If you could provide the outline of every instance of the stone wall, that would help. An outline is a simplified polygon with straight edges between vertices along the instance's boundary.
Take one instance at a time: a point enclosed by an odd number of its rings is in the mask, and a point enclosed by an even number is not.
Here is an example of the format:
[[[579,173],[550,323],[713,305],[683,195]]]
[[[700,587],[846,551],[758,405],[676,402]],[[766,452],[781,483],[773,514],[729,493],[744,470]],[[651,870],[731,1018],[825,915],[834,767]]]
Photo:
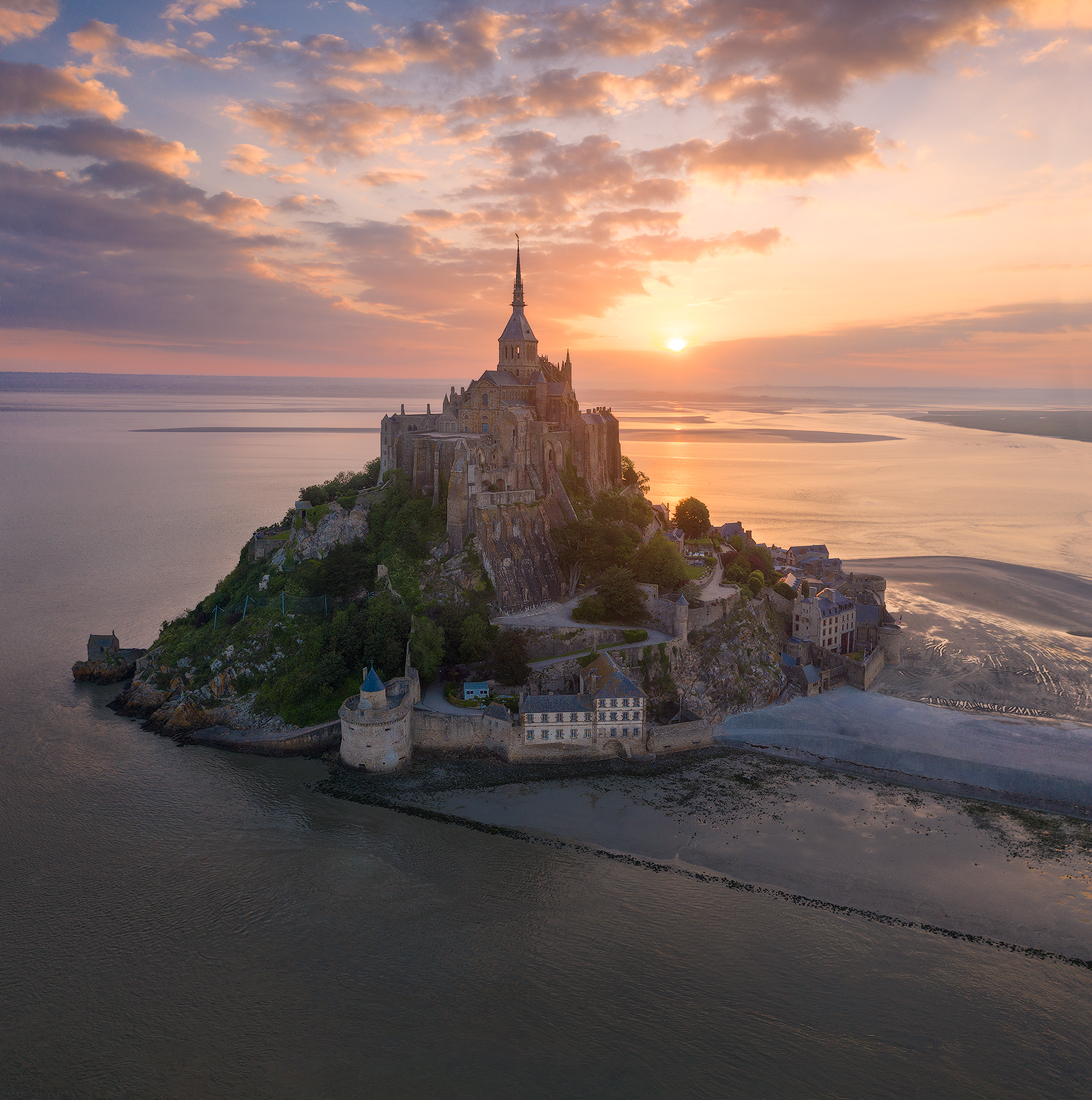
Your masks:
[[[714,623],[726,618],[738,601],[739,597],[738,592],[735,596],[725,597],[688,609],[687,628],[688,632],[703,629]]]
[[[530,627],[516,628],[501,626],[502,632],[507,631],[522,633],[525,639],[529,659],[533,661],[594,648],[604,649],[623,642],[622,630],[612,628],[542,628]]]
[[[664,754],[711,746],[713,742],[713,727],[706,718],[692,721],[675,723],[661,726],[657,725],[649,726],[647,732],[647,746],[649,753]]]
[[[863,691],[867,691],[885,666],[885,655],[882,648],[877,648],[860,661],[849,659],[845,662],[847,683]]]
[[[412,713],[412,748],[433,752],[462,752],[475,749],[485,749],[499,753],[507,759],[512,738],[512,726],[506,730],[497,722],[486,723],[480,711],[469,711],[465,714],[442,713],[417,706]]]

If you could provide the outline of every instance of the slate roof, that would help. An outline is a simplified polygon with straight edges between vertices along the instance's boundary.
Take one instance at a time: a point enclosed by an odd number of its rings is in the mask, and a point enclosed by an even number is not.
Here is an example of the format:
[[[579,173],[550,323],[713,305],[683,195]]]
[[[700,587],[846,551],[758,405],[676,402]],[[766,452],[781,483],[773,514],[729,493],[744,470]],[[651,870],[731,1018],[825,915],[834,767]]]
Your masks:
[[[730,538],[736,534],[744,535],[744,528],[741,522],[723,523],[718,530],[723,538]]]
[[[484,709],[483,715],[494,719],[511,722],[511,715],[507,707],[499,703],[492,703]]]
[[[623,696],[643,697],[644,693],[633,681],[620,670],[608,654],[603,654],[587,666],[584,675],[586,681],[594,678],[600,685],[594,692],[594,698]]]
[[[524,696],[521,702],[521,713],[547,713],[551,712],[566,713],[580,711],[592,711],[592,701],[587,695],[556,695],[532,695]]]
[[[384,691],[384,684],[372,667],[368,672],[361,686],[361,691],[367,692]]]
[[[802,671],[807,682],[807,683],[811,684],[819,682],[820,677],[818,672],[813,665],[807,664],[802,667]]]
[[[504,340],[527,340],[538,342],[524,314],[522,309],[515,308],[499,339]]]
[[[498,369],[485,371],[480,377],[480,380],[486,380],[498,386],[520,386],[525,385],[517,377],[507,370]]]
[[[566,389],[566,383],[562,382],[550,382],[548,385],[547,392],[549,396],[564,396]]]
[[[856,604],[856,618],[858,624],[871,625],[879,626],[881,609],[878,605],[860,604]]]

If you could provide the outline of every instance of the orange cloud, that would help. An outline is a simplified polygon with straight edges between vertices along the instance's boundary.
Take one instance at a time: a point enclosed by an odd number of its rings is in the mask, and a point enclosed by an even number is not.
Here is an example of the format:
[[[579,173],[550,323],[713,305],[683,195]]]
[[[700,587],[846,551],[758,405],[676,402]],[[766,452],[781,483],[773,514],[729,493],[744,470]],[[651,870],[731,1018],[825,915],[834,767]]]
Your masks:
[[[643,162],[662,171],[690,171],[722,182],[735,181],[747,177],[800,182],[816,175],[846,172],[862,166],[880,164],[876,149],[877,131],[845,123],[822,126],[815,119],[791,119],[781,128],[748,135],[738,135],[717,143],[699,138],[641,154]]]
[[[69,70],[50,69],[37,64],[0,61],[0,115],[71,114],[97,114],[111,120],[119,119],[127,110],[115,92],[93,79],[82,79]]]
[[[168,40],[163,42],[153,42],[130,39],[119,34],[117,25],[109,24],[93,19],[68,36],[70,44],[75,51],[91,55],[91,65],[98,70],[129,76],[129,71],[115,62],[114,58],[117,53],[124,51],[141,58],[154,58],[178,61],[204,68],[219,70],[229,69],[237,63],[234,58],[210,59],[197,54]]]
[[[5,44],[26,38],[34,38],[55,21],[58,14],[58,0],[0,0],[0,44]]]
[[[247,0],[174,0],[161,14],[161,19],[189,22],[209,21],[218,17],[224,10],[242,8]]]
[[[179,141],[167,141],[147,131],[121,128],[100,120],[74,119],[61,126],[35,126],[27,124],[0,126],[0,145],[40,152],[51,152],[73,157],[90,156],[103,160],[117,160],[141,164],[165,173],[181,177],[188,174],[189,164],[199,159],[198,155]]]
[[[235,120],[264,131],[274,143],[295,149],[307,155],[320,155],[330,160],[344,156],[365,157],[389,147],[405,143],[425,128],[438,127],[443,121],[441,116],[402,105],[382,106],[366,101],[332,98],[308,103],[282,104],[268,103],[232,104],[223,112]]]

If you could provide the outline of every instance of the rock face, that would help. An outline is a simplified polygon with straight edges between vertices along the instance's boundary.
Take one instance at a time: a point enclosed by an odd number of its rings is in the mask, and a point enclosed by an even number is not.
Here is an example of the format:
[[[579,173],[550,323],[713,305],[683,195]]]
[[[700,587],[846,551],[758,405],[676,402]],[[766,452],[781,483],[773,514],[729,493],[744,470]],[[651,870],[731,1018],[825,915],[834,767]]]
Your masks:
[[[292,531],[286,545],[276,551],[270,560],[273,567],[281,569],[290,555],[296,561],[324,558],[337,545],[351,542],[364,536],[368,530],[368,515],[375,496],[374,490],[361,494],[356,505],[348,511],[334,501],[324,507],[328,509],[315,526],[306,523]]]
[[[545,502],[518,506],[476,508],[475,529],[478,533],[482,562],[495,588],[497,603],[503,611],[517,610],[560,599],[564,590]]]
[[[737,606],[729,617],[708,627],[695,638],[691,646],[680,650],[673,664],[672,675],[680,690],[686,707],[714,723],[720,722],[729,714],[762,708],[774,701],[788,685],[780,661],[782,634],[780,625],[770,613],[764,601],[755,599]]]

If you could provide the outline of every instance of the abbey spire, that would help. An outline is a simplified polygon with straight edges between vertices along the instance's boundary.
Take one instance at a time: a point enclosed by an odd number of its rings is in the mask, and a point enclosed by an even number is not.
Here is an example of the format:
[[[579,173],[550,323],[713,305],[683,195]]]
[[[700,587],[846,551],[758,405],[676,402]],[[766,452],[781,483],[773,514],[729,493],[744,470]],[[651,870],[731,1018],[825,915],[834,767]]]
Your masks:
[[[524,314],[525,303],[518,234],[517,237],[517,253],[511,317],[499,338],[498,369],[507,371],[524,382],[539,370],[538,342]]]
[[[517,233],[517,248],[516,267],[514,285],[512,306],[522,308],[525,306],[523,285],[521,273],[520,250],[519,237]]]

